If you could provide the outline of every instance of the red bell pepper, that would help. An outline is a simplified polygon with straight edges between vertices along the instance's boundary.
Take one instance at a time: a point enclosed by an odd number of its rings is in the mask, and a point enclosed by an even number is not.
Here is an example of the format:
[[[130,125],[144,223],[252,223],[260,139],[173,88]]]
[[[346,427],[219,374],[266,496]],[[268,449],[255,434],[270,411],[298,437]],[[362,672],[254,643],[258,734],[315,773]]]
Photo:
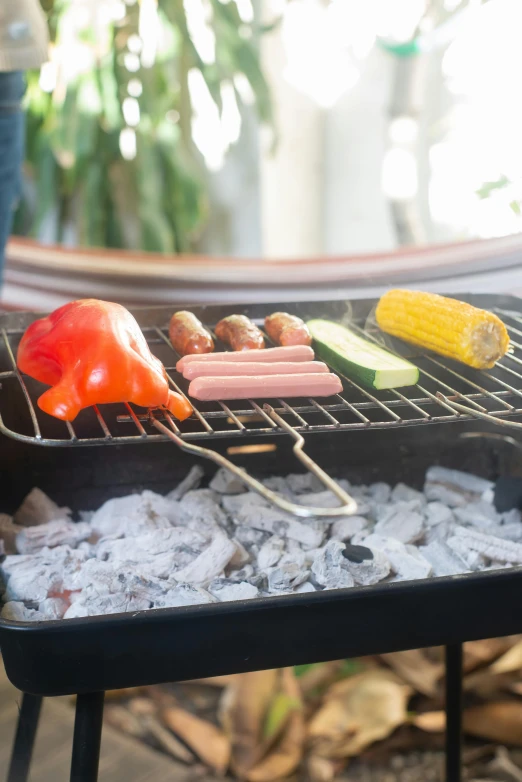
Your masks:
[[[165,369],[159,359],[153,356],[135,318],[122,305],[93,299],[70,302],[30,325],[23,336],[18,349],[17,360],[19,370],[52,387],[39,397],[38,404],[42,410],[59,419],[73,421],[82,408],[101,403],[132,402],[143,407],[166,407],[181,421],[192,415],[192,407],[184,397],[170,390]]]

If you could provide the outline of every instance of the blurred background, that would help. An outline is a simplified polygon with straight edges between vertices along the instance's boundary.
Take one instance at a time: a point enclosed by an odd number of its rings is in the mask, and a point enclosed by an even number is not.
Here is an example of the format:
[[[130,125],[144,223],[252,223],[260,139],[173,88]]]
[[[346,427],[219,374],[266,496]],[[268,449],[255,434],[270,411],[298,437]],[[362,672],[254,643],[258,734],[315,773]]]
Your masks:
[[[253,260],[353,257],[515,235],[521,230],[522,108],[517,93],[522,54],[518,40],[522,19],[521,0],[43,0],[52,37],[50,61],[29,76],[27,99],[28,120],[24,196],[16,220],[16,234],[67,247],[124,249],[173,255],[187,253]],[[19,266],[34,261],[30,247],[10,252],[17,264],[8,267],[6,299],[16,301]],[[522,243],[519,239],[492,247],[491,260],[502,246],[519,257]],[[40,271],[53,264],[39,253]],[[429,264],[438,266],[442,256],[435,252]]]

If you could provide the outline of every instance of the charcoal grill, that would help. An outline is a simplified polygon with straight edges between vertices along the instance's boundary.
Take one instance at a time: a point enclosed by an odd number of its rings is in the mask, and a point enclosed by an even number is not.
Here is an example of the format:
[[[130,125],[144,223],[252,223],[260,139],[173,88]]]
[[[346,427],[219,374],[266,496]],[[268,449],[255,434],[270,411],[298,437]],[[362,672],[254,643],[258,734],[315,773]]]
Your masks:
[[[309,454],[332,474],[341,473],[356,481],[388,480],[420,485],[426,468],[435,462],[492,477],[522,474],[522,458],[511,437],[499,437],[500,427],[521,425],[514,419],[522,413],[522,305],[512,297],[470,296],[468,301],[499,313],[508,327],[514,350],[489,372],[478,372],[394,342],[388,345],[420,366],[421,379],[417,387],[372,393],[345,377],[343,393],[329,400],[270,400],[268,409],[256,401],[201,405],[189,421],[177,425],[164,413],[144,414],[124,404],[83,410],[73,425],[50,419],[35,407],[39,384],[18,374],[14,359],[19,338],[36,315],[16,314],[0,317],[0,433],[0,469],[3,475],[2,510],[14,510],[34,484],[69,506],[86,509],[134,489],[168,490],[198,458],[191,446],[201,445],[257,474],[291,472],[292,442],[287,436],[289,428],[305,437]],[[24,694],[8,782],[26,781],[42,696],[78,694],[71,779],[87,782],[97,779],[104,690],[211,676],[438,645],[447,646],[447,780],[460,780],[460,741],[462,641],[520,633],[518,588],[522,586],[522,568],[500,571],[238,602],[39,623],[0,621],[0,643],[8,677]],[[173,388],[185,391],[167,335],[170,307],[134,311],[154,353],[165,363]],[[375,301],[359,301],[352,305],[336,302],[277,305],[300,316],[347,319],[379,341],[371,316]],[[231,312],[230,307],[192,307],[203,321],[210,325]],[[260,322],[271,305],[233,307]],[[189,453],[180,458],[170,435]]]

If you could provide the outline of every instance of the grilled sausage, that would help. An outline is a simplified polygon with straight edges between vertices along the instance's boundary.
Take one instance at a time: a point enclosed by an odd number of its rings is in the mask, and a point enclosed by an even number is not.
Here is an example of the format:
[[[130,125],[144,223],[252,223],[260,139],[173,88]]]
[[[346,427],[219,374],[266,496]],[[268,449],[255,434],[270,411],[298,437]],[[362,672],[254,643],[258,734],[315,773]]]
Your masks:
[[[214,350],[214,343],[212,337],[195,315],[187,311],[181,311],[174,314],[171,319],[169,327],[169,336],[174,349],[182,356],[196,354],[200,355],[210,353]]]
[[[183,376],[190,381],[198,377],[227,376],[254,376],[321,373],[329,372],[329,368],[325,363],[316,361],[300,362],[247,362],[215,361],[211,362],[193,361],[186,364],[183,371]]]
[[[256,349],[264,349],[265,345],[264,338],[262,333],[257,326],[244,315],[232,315],[225,318],[218,323],[215,329],[216,336],[231,347],[233,351],[242,351]]]
[[[314,352],[310,347],[304,346],[286,347],[270,348],[262,350],[253,350],[234,353],[221,352],[201,355],[187,355],[178,361],[176,367],[177,371],[183,373],[186,366],[194,361],[203,362],[207,363],[216,361],[221,362],[287,362],[306,362],[314,360]]]
[[[191,382],[189,388],[189,396],[202,401],[219,401],[240,399],[306,397],[326,397],[339,393],[343,388],[340,380],[334,373],[320,373],[318,374],[303,374],[242,377],[199,377]]]
[[[265,329],[273,343],[283,346],[300,345],[305,345],[310,346],[312,343],[312,338],[308,328],[302,319],[296,316],[283,312],[277,312],[265,318]]]

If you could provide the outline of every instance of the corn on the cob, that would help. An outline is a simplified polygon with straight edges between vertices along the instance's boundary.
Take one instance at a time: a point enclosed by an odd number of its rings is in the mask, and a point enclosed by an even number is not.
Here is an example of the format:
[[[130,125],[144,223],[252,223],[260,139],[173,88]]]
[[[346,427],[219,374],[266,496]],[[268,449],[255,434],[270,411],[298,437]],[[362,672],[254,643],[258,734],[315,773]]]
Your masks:
[[[477,369],[491,368],[508,350],[509,338],[505,325],[496,315],[463,302],[429,293],[398,289],[389,291],[381,297],[376,312],[377,323],[382,330],[405,341],[461,362]]]

